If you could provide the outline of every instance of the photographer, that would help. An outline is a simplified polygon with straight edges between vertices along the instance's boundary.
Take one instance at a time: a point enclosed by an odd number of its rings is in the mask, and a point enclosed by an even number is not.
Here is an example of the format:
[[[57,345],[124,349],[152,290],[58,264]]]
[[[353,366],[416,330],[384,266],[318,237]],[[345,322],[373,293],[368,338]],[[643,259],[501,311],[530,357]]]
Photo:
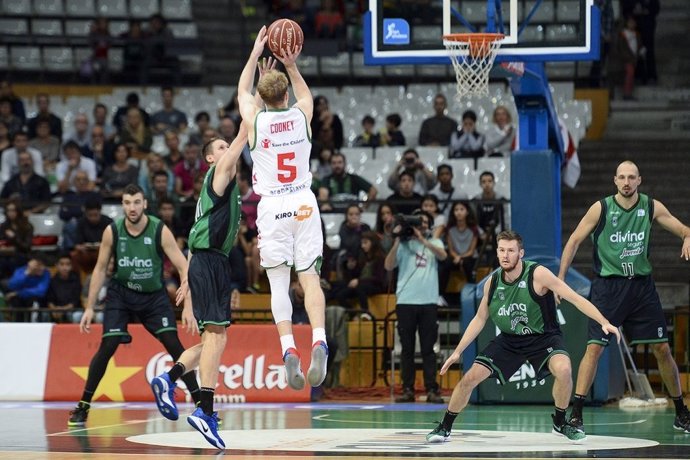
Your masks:
[[[441,240],[431,237],[430,228],[432,217],[426,212],[418,210],[411,216],[398,215],[394,229],[395,241],[385,260],[385,267],[389,272],[398,267],[396,312],[398,320],[398,330],[402,347],[401,358],[401,376],[403,387],[403,394],[395,402],[414,402],[415,366],[414,362],[415,344],[415,336],[418,329],[423,363],[424,386],[427,393],[427,403],[443,403],[436,380],[436,356],[433,348],[438,336],[437,309],[438,291],[438,261],[446,260],[447,254]]]
[[[399,192],[399,181],[401,173],[406,172],[412,175],[415,180],[414,192],[422,196],[427,194],[436,184],[436,178],[432,170],[426,167],[419,157],[419,155],[416,150],[411,148],[404,151],[396,167],[392,168],[388,181],[389,188],[395,192]]]

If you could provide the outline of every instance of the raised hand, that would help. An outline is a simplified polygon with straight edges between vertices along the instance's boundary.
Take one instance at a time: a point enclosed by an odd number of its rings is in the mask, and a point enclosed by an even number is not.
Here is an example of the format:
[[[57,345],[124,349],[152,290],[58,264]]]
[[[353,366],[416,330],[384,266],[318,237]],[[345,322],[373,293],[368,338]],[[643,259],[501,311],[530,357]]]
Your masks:
[[[267,30],[265,24],[259,31],[256,38],[252,51],[251,55],[258,59],[259,56],[263,53],[265,44],[267,40]]]
[[[268,58],[264,58],[260,59],[257,63],[257,67],[259,72],[259,80],[267,71],[275,69],[276,63],[277,65],[277,60],[270,56]]]
[[[283,65],[287,67],[295,65],[297,59],[302,50],[302,46],[297,46],[294,52],[289,50],[285,50],[285,55],[281,56],[276,56],[279,61],[283,63]]]

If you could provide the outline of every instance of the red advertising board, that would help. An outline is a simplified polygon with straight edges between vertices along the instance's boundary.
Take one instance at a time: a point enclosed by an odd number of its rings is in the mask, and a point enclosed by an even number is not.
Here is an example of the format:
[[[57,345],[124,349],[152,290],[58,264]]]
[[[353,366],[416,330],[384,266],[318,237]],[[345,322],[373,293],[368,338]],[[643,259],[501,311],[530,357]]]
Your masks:
[[[302,391],[291,390],[287,385],[277,330],[274,325],[233,325],[228,330],[228,340],[219,368],[219,381],[216,390],[216,401],[221,402],[261,402],[310,401],[310,388],[307,384]],[[105,375],[94,396],[94,401],[154,401],[149,385],[153,377],[167,370],[174,364],[160,342],[138,324],[127,326],[132,338],[131,344],[121,344],[109,363]],[[55,325],[52,331],[44,400],[77,401],[81,396],[88,372],[89,363],[99,346],[102,330],[101,325],[93,325],[91,334],[81,334],[77,325]],[[302,366],[305,373],[310,363],[311,335],[309,326],[295,326],[294,331],[297,347],[302,353]],[[197,344],[200,338],[180,331],[180,337],[185,348]],[[176,396],[180,402],[189,394],[185,391],[177,391]],[[183,382],[178,381],[178,389],[185,390]]]

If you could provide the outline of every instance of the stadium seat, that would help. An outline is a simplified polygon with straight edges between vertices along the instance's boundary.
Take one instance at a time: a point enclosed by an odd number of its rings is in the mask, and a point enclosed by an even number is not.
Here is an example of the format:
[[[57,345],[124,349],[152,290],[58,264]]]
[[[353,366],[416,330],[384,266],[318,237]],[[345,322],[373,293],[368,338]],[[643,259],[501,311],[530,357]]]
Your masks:
[[[27,217],[33,228],[33,232],[32,250],[50,251],[58,249],[58,240],[61,236],[63,224],[62,220],[57,215],[51,214],[31,214]]]
[[[0,29],[3,34],[14,35],[22,35],[29,34],[29,29],[27,21],[24,19],[20,19],[0,18]]]
[[[28,1],[6,0],[2,0],[2,11],[3,15],[31,15],[31,3]]]
[[[43,47],[43,64],[46,69],[52,71],[59,71],[63,72],[72,71],[75,69],[72,49],[69,47]]]
[[[127,6],[125,0],[97,0],[97,14],[101,16],[110,17],[127,17]]]
[[[121,71],[123,67],[123,49],[119,48],[110,48],[108,54],[108,65],[110,71]]]
[[[415,71],[414,66],[406,65],[390,65],[388,66],[384,66],[383,70],[386,77],[409,77],[414,75]]]
[[[66,20],[64,26],[66,35],[72,37],[85,37],[89,34],[92,21],[88,20]]]
[[[550,23],[554,21],[554,9],[553,0],[544,0],[536,10],[531,19],[531,24],[542,22]],[[520,20],[524,19],[532,10],[535,4],[537,3],[536,0],[530,0],[525,3],[524,11],[519,11],[520,15]]]
[[[11,63],[11,67],[20,70],[41,70],[41,53],[39,47],[29,46],[14,46],[10,49]]]
[[[67,16],[96,16],[95,9],[94,0],[67,0],[65,6]]]
[[[556,10],[556,18],[557,22],[570,22],[579,23],[581,15],[580,8],[580,2],[573,0],[559,0]]]
[[[164,17],[168,19],[185,19],[189,20],[193,19],[191,8],[191,0],[161,0],[161,12]]]
[[[545,33],[544,26],[540,25],[533,25],[525,27],[525,28],[520,36],[520,42],[544,42]]]
[[[324,75],[345,75],[350,73],[350,56],[347,52],[343,52],[334,57],[326,56],[321,58],[321,70]]]
[[[35,15],[44,16],[60,16],[64,13],[62,0],[33,0],[33,7]]]
[[[575,76],[575,62],[571,61],[564,61],[562,62],[545,62],[545,68],[549,79],[568,79],[572,80]]]
[[[102,204],[101,214],[102,214],[107,216],[114,220],[124,215],[121,205],[117,204]]]
[[[429,146],[419,146],[415,148],[420,158],[426,165],[431,165],[435,168],[437,164],[444,162],[446,158],[448,153],[448,147],[437,146],[433,147]]]
[[[196,24],[192,22],[185,22],[183,23],[170,23],[168,26],[172,32],[174,37],[181,38],[198,38],[198,33]]]
[[[359,52],[352,52],[352,60],[353,74],[357,77],[381,77],[383,73],[383,66],[368,66],[364,64],[363,53]]]
[[[474,168],[473,159],[449,159],[445,161],[453,168],[453,185],[466,193],[469,198],[471,198],[482,191],[479,185],[479,174]]]
[[[109,31],[112,36],[117,37],[127,32],[129,28],[129,25],[127,21],[109,21],[108,26]]]
[[[487,3],[486,1],[464,1],[461,6],[460,13],[465,19],[471,23],[486,23]]]
[[[305,76],[318,76],[318,59],[316,56],[300,55],[300,72]]]
[[[59,36],[63,35],[62,22],[63,21],[51,19],[32,19],[31,24],[32,35],[42,35]]]
[[[576,25],[572,24],[553,24],[546,26],[546,38],[550,43],[554,42],[565,41],[571,41],[576,39],[578,35],[578,31]]]
[[[158,4],[158,0],[138,0],[134,1],[131,1],[129,11],[131,16],[137,18],[147,18],[154,14],[159,13]]]
[[[338,249],[340,246],[339,230],[341,225],[345,218],[344,213],[322,213],[321,217],[324,223],[326,234],[326,244],[333,249]]]
[[[6,69],[9,67],[8,52],[7,47],[3,46],[0,46],[0,69]]]

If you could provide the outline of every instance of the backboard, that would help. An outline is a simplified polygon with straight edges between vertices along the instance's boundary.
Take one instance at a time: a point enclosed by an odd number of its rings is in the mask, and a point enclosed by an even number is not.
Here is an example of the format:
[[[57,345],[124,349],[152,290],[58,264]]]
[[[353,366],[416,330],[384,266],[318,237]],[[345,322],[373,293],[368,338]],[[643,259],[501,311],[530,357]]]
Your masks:
[[[369,0],[369,10],[364,17],[364,62],[369,65],[418,64],[449,64],[450,60],[443,44],[442,36],[451,33],[498,31],[505,35],[495,62],[523,61],[527,62],[593,60],[599,59],[599,47],[600,13],[591,0]],[[487,11],[497,10],[497,14],[487,18]]]

